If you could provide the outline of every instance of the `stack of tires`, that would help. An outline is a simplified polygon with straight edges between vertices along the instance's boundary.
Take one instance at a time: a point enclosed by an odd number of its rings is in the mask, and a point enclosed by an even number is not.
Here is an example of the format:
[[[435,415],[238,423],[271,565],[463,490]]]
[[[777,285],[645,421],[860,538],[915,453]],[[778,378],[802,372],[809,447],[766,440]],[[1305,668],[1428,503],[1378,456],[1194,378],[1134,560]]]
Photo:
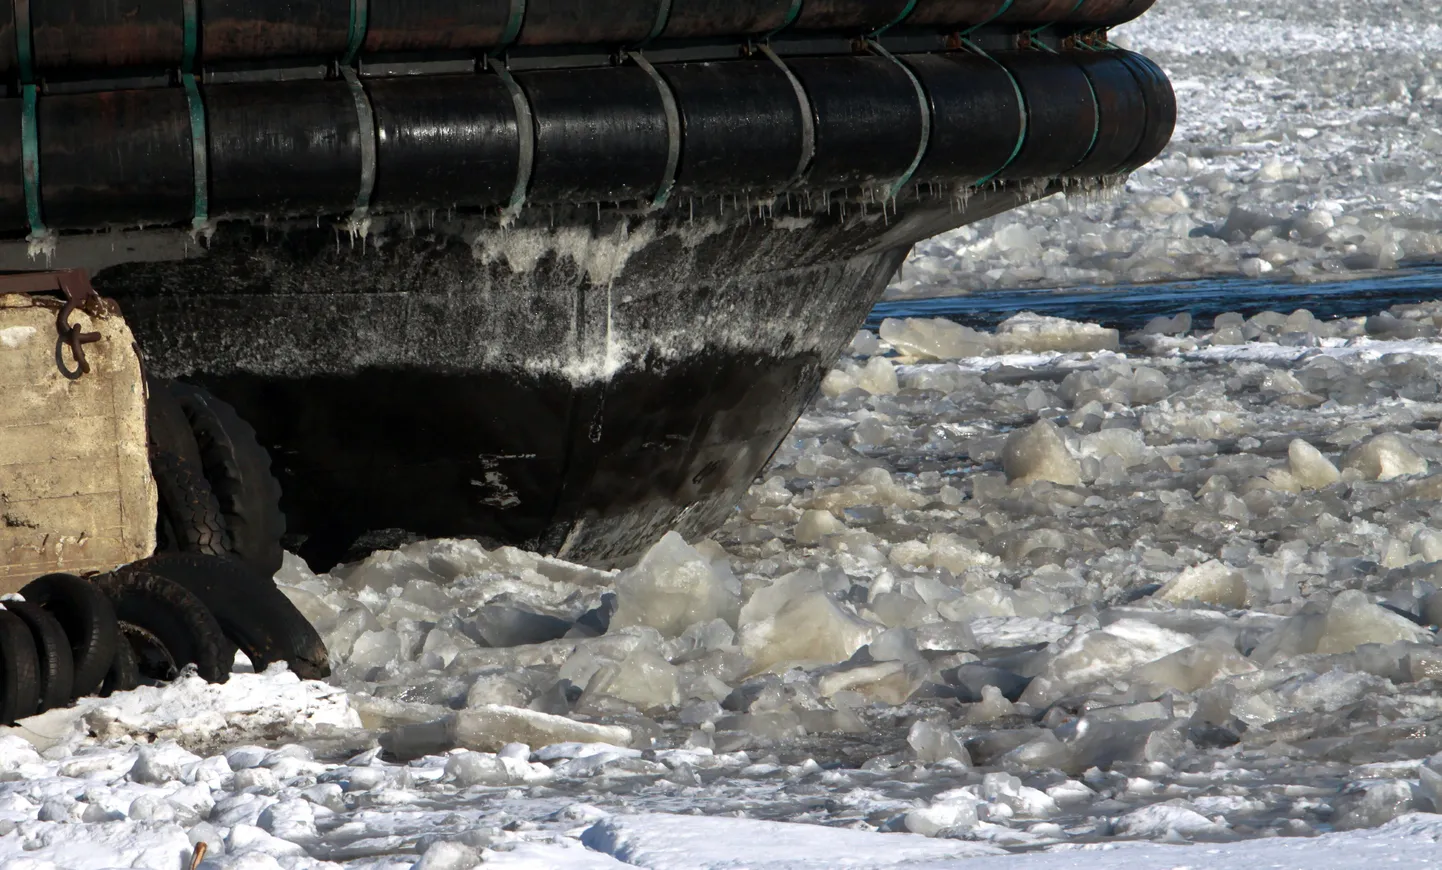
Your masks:
[[[174,678],[189,668],[209,682],[225,682],[240,650],[257,671],[281,661],[302,678],[319,679],[329,675],[328,654],[319,635],[273,582],[281,563],[284,520],[279,508],[279,486],[271,474],[269,456],[234,410],[202,390],[183,383],[150,381],[150,452],[159,495],[158,552],[150,558],[98,575],[49,574],[30,583],[0,609],[0,724],[7,724],[90,695],[104,695]]]

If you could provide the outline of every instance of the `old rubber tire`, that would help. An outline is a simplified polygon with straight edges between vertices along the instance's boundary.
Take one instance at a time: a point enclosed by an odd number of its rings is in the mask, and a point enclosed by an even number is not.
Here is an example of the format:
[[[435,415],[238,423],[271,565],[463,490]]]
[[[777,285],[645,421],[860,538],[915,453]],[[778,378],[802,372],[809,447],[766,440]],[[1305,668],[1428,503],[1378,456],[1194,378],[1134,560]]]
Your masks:
[[[305,679],[322,679],[330,674],[327,650],[319,634],[275,584],[272,578],[240,560],[182,553],[163,553],[121,569],[116,572],[143,571],[163,577],[193,593],[215,616],[226,636],[248,656],[258,673],[273,662],[283,661],[299,676]]]
[[[222,556],[231,552],[232,543],[221,509],[208,483],[197,468],[175,454],[160,450],[151,453],[151,465],[159,496],[158,547],[167,551],[191,552]]]
[[[0,611],[0,725],[10,725],[37,712],[40,694],[38,665],[35,642],[25,622],[11,612]]]
[[[108,697],[116,692],[127,691],[137,688],[141,683],[141,676],[137,659],[129,640],[122,634],[102,683],[97,692],[101,697]]]
[[[193,664],[202,678],[213,683],[226,682],[234,659],[235,649],[226,638],[214,616],[197,597],[182,587],[164,578],[142,570],[129,570],[95,576],[95,585],[110,598],[119,621],[138,628],[155,637],[179,668]],[[157,674],[158,679],[170,678],[168,674]]]
[[[202,468],[202,460],[198,443],[183,409],[174,394],[171,381],[147,377],[146,384],[147,399],[146,408],[148,441],[151,452],[159,451],[179,456],[190,468]]]
[[[25,601],[38,605],[57,620],[69,641],[73,666],[72,697],[81,697],[95,693],[101,686],[115,656],[119,640],[116,613],[108,597],[91,583],[71,574],[57,573],[43,576],[26,585],[20,592]]]
[[[29,629],[36,647],[38,674],[39,704],[37,712],[63,707],[71,701],[74,682],[74,662],[69,640],[59,621],[38,604],[26,601],[6,600],[4,604],[5,609],[23,621]]]
[[[232,553],[271,577],[281,568],[283,557],[282,538],[287,526],[280,505],[281,487],[271,472],[271,457],[260,444],[255,430],[229,405],[201,388],[175,381],[171,386],[172,392],[187,418],[199,448],[204,474],[217,500],[231,536]]]

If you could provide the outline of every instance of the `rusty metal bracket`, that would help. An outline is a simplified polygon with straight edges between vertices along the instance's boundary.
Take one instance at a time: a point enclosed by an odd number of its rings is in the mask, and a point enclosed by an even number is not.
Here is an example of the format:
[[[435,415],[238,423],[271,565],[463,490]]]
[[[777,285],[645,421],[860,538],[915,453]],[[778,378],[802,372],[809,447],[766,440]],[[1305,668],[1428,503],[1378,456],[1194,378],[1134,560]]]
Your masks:
[[[75,380],[91,371],[83,346],[100,341],[102,337],[99,333],[81,331],[79,327],[70,323],[70,317],[78,309],[94,316],[104,313],[103,300],[95,291],[86,272],[77,269],[40,272],[0,274],[0,293],[38,293],[57,292],[65,299],[56,316],[57,337],[56,354],[57,366],[68,379]],[[66,367],[62,351],[68,347],[76,367],[73,371]]]

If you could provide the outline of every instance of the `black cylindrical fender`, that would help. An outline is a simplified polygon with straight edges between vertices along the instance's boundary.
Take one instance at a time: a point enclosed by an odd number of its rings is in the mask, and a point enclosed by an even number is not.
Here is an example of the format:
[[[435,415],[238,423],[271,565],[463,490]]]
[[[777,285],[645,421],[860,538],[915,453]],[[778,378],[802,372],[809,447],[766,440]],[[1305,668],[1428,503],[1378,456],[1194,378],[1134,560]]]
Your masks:
[[[802,5],[794,26],[797,30],[841,31],[850,33],[875,31],[901,21],[908,11],[910,0],[807,0]]]
[[[677,195],[728,193],[748,191],[773,192],[785,186],[795,175],[802,159],[802,107],[792,83],[779,66],[765,59],[719,63],[672,64],[659,68],[677,98],[683,124],[684,142],[676,187]]]
[[[1123,60],[1113,52],[1075,52],[1068,55],[1080,66],[1090,82],[1097,101],[1099,119],[1096,138],[1088,155],[1068,173],[1082,178],[1110,175],[1123,171],[1140,146],[1147,115],[1147,111],[1141,87]]]
[[[916,174],[917,181],[977,181],[992,177],[1009,163],[1022,140],[1026,127],[1025,106],[1008,72],[997,61],[969,52],[909,56],[904,60],[921,81],[931,100],[933,113],[930,147]]]
[[[490,206],[507,204],[516,185],[520,158],[519,127],[513,97],[497,75],[378,79],[366,83],[374,111],[377,133],[377,179],[373,204],[379,208],[443,208],[454,205]]]
[[[113,224],[173,224],[189,220],[194,207],[194,180],[190,126],[185,92],[177,87],[49,96],[38,101],[42,213],[47,223],[68,228],[100,228]]]
[[[348,212],[356,201],[362,166],[358,115],[354,96],[344,81],[296,81],[280,85],[238,84],[209,87],[205,92],[209,134],[210,208],[215,216],[324,213],[336,214]]]
[[[663,185],[671,147],[664,103],[656,81],[641,67],[628,66],[602,69],[528,72],[515,76],[529,98],[535,121],[536,155],[529,199],[541,203],[595,202],[651,199]]]
[[[1021,149],[1014,161],[997,177],[1004,180],[1043,179],[1068,175],[1090,152],[1097,136],[1099,112],[1088,78],[1081,68],[1068,56],[1035,51],[998,53],[993,56],[1011,73],[1022,93],[1028,116],[1027,133]]]
[[[804,183],[808,188],[825,190],[894,182],[906,173],[921,148],[923,136],[923,114],[915,83],[898,63],[883,57],[798,58],[786,62],[805,88],[814,116],[816,135],[815,155]]]
[[[1143,166],[1161,154],[1173,135],[1177,117],[1177,103],[1174,90],[1168,78],[1157,64],[1144,56],[1129,51],[1117,50],[1113,54],[1123,62],[1136,78],[1145,107],[1146,114],[1138,148],[1118,171],[1130,172]]]

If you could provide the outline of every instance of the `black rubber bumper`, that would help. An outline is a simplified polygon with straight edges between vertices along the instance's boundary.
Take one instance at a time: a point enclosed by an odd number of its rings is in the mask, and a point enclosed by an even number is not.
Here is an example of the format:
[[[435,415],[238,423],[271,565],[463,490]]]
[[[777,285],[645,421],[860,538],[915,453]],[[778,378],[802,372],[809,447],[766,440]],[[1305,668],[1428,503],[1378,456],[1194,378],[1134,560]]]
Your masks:
[[[181,87],[40,96],[36,106],[38,211],[45,227],[67,230],[190,222],[202,193],[211,219],[345,216],[362,203],[372,212],[447,208],[493,209],[521,202],[537,205],[659,201],[672,191],[694,196],[769,198],[791,191],[892,190],[904,182],[975,184],[983,181],[1101,177],[1130,171],[1155,156],[1168,140],[1175,121],[1175,100],[1165,74],[1141,55],[1112,50],[839,56],[620,66],[515,73],[208,85],[199,90],[204,112],[204,173],[195,170],[196,107]],[[0,100],[0,234],[27,231],[21,99]]]

